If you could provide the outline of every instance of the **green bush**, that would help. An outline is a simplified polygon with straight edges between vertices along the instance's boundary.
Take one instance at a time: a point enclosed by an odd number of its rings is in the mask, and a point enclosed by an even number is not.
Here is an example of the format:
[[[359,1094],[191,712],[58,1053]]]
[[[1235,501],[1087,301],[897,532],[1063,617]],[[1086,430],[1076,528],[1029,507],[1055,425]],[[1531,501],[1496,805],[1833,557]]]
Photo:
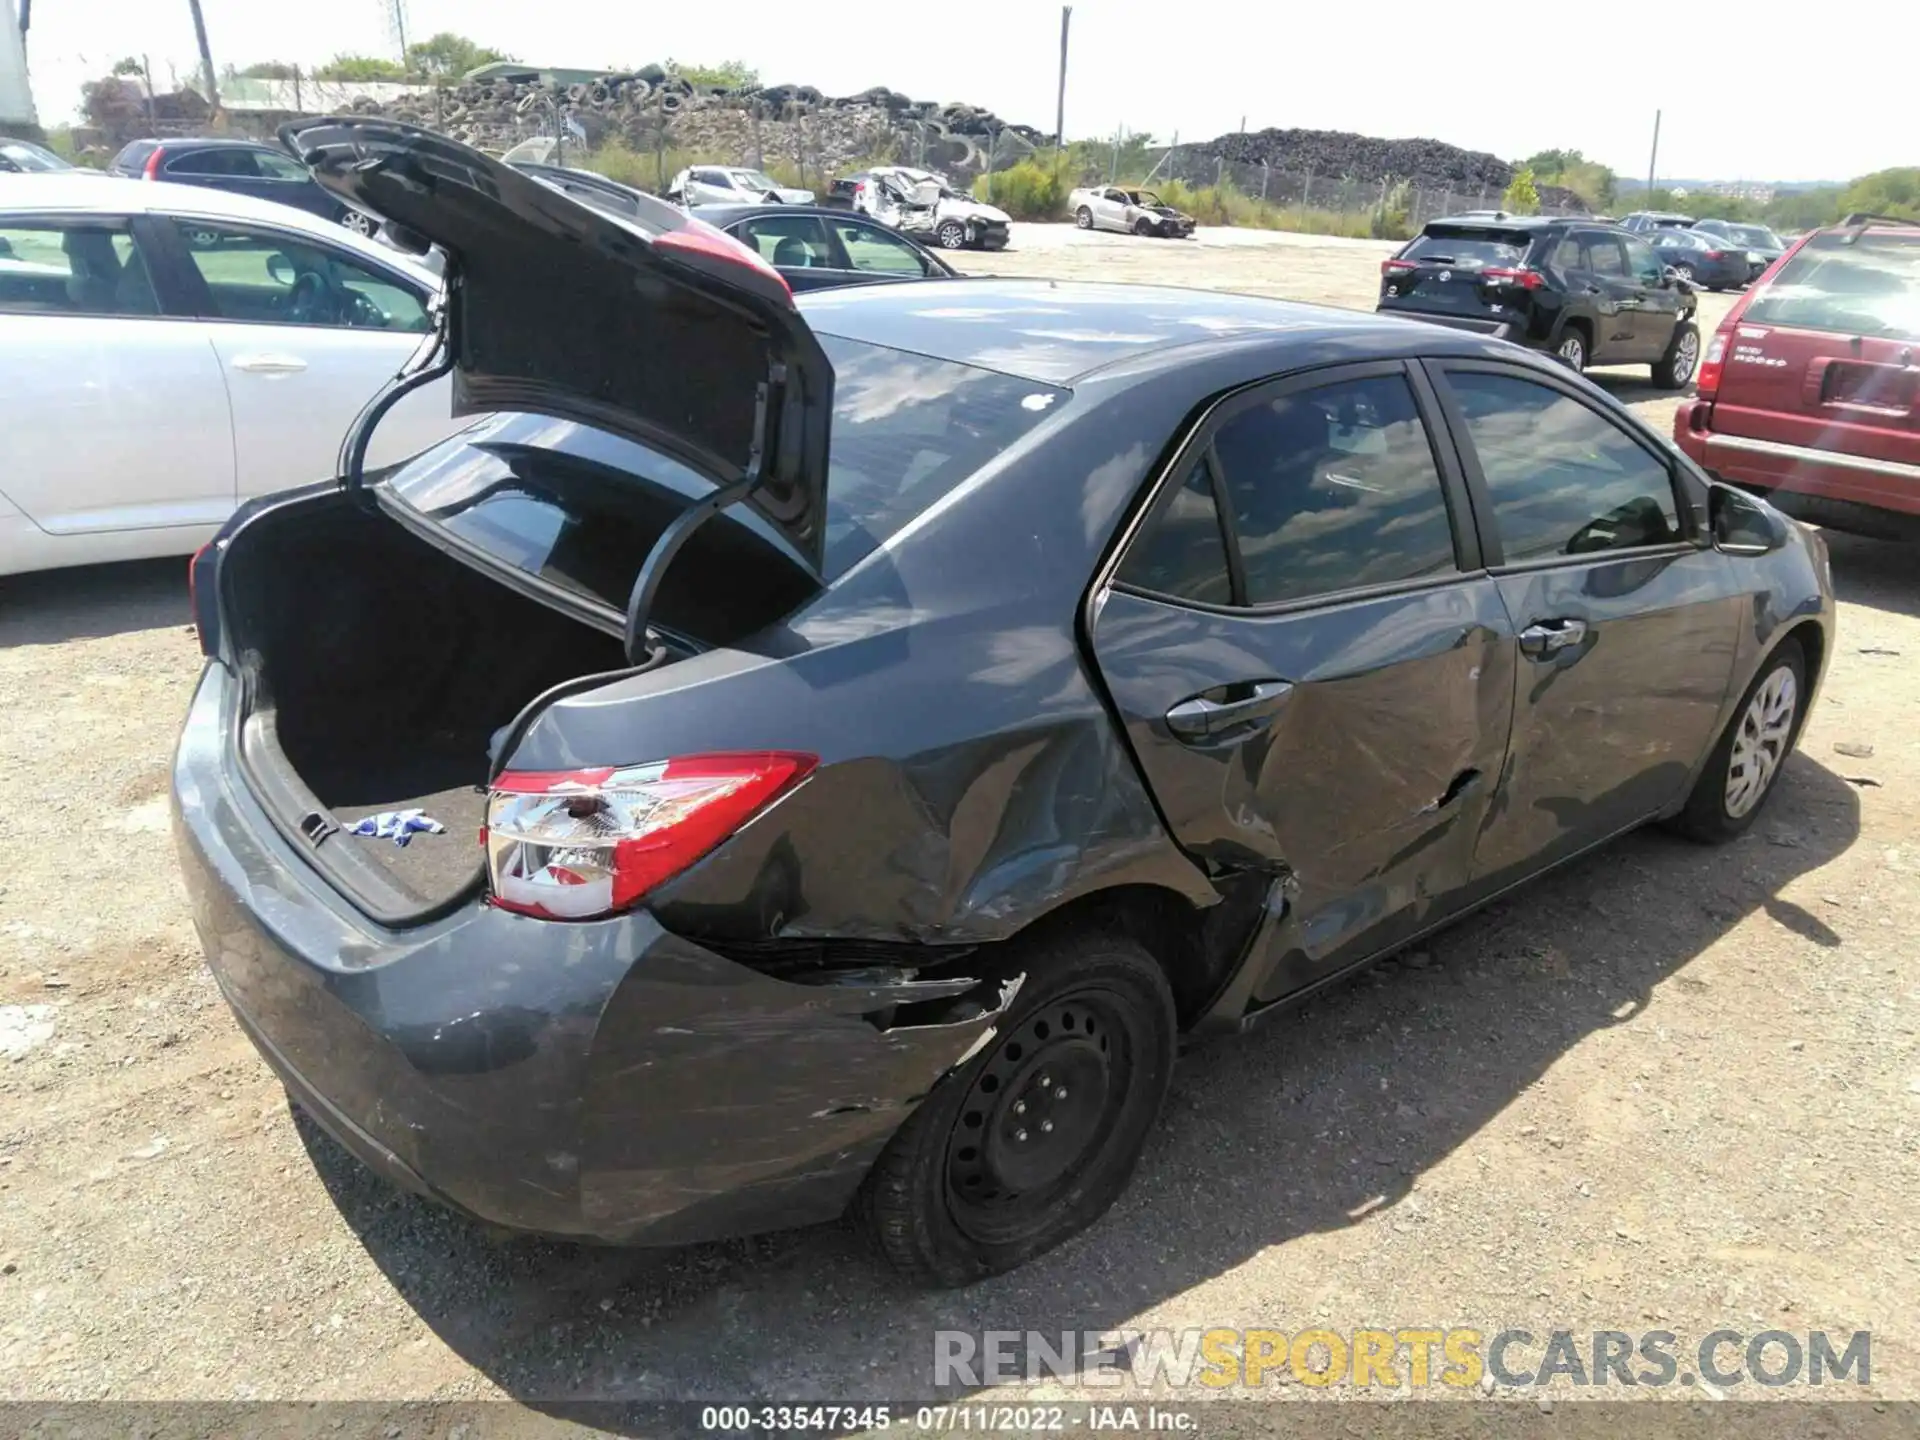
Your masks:
[[[1516,172],[1503,197],[1502,208],[1511,214],[1522,215],[1533,215],[1539,212],[1541,203],[1534,174],[1531,168],[1523,166]]]
[[[975,198],[1003,209],[1013,220],[1033,222],[1060,220],[1065,216],[1067,199],[1072,187],[1066,168],[1056,161],[1044,162],[1027,158],[1008,168],[978,177],[972,187]]]

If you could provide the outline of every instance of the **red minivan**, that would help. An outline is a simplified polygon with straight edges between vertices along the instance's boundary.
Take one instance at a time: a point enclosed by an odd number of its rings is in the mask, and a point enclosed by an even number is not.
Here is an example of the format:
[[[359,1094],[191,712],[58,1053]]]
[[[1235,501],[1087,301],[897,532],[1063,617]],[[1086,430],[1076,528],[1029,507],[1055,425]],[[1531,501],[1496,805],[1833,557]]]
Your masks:
[[[1764,493],[1781,509],[1816,523],[1881,538],[1920,538],[1920,222],[1859,215],[1802,237],[1741,297],[1721,324],[1699,366],[1695,398],[1679,407],[1674,437],[1685,453],[1723,480]]]

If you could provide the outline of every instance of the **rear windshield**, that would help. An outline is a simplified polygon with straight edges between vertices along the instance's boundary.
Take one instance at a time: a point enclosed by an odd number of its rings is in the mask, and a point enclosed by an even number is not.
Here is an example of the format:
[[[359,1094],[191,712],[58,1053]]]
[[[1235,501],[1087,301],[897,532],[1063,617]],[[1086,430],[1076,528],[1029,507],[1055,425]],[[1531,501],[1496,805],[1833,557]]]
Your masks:
[[[1531,242],[1531,235],[1461,227],[1430,227],[1407,247],[1401,258],[1479,268],[1515,265],[1523,258]]]
[[[1743,245],[1780,250],[1785,248],[1780,239],[1767,228],[1762,226],[1729,224],[1725,229],[1732,239]]]
[[[1752,323],[1903,340],[1920,339],[1920,231],[1913,234],[1819,234],[1811,238],[1752,301],[1741,319]]]
[[[685,500],[712,492],[697,473],[645,447],[571,422],[535,416],[496,416],[404,467],[388,486],[408,506],[519,569],[595,602],[623,609],[648,548]],[[826,527],[826,576],[831,580],[856,563],[1054,412],[1067,391],[1003,373],[826,334],[817,335],[836,371]],[[745,504],[724,512],[735,524],[704,526],[697,544],[735,552],[744,565],[765,573],[765,553],[739,547],[745,530],[778,547],[773,529]],[[725,558],[712,554],[673,567],[675,576],[707,570],[724,600],[708,597],[685,608],[731,603],[741,590],[739,569],[727,576]],[[712,639],[712,630],[693,625],[688,633]]]

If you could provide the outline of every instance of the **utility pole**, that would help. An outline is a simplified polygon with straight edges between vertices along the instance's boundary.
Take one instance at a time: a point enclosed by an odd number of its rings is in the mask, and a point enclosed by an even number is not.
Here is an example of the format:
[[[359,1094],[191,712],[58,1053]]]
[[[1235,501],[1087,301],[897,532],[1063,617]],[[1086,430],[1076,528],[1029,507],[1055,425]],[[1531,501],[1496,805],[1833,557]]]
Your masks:
[[[218,111],[219,100],[215,70],[210,48],[200,0],[188,0],[196,33],[208,103],[211,109]]]
[[[1055,139],[1057,149],[1064,149],[1064,103],[1068,63],[1069,33],[1072,5],[1063,5],[1061,19],[1059,77],[1058,83]]]
[[[1657,155],[1662,112],[1657,108],[1650,157],[1647,187],[1649,204],[1651,204],[1651,194],[1654,189],[1657,165]]]
[[[406,0],[386,0],[390,30],[399,49],[399,58],[403,66],[407,65],[408,55]]]

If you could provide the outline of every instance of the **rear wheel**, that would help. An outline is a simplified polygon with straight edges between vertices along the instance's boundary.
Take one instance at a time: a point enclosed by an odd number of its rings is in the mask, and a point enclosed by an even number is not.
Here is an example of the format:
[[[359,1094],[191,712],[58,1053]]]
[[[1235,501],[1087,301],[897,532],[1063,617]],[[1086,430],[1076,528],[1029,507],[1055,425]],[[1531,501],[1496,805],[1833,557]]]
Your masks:
[[[366,214],[352,210],[346,210],[341,217],[340,222],[344,227],[357,234],[364,236],[372,236],[378,228],[378,222]]]
[[[1652,379],[1657,388],[1671,390],[1682,389],[1692,381],[1697,366],[1700,347],[1699,330],[1692,321],[1684,321],[1676,326],[1665,354],[1652,368]]]
[[[1737,837],[1753,823],[1774,790],[1777,777],[1797,738],[1807,689],[1805,654],[1797,640],[1787,639],[1768,657],[1741,700],[1673,826],[1687,837],[1703,843],[1723,843]]]
[[[967,238],[966,226],[957,220],[948,220],[940,224],[936,231],[936,240],[941,247],[952,250],[964,248]]]
[[[1132,1173],[1170,1081],[1177,1026],[1171,993],[1162,970],[1138,943],[1122,935],[1096,931],[1064,934],[1023,949],[1008,966],[1027,978],[992,1042],[964,1068],[945,1077],[888,1144],[861,1192],[860,1209],[881,1252],[896,1269],[919,1283],[954,1287],[1013,1268],[1091,1225],[1117,1197]]]
[[[1557,358],[1576,373],[1583,373],[1588,361],[1587,337],[1581,329],[1570,326],[1564,331],[1555,351]]]
[[[1076,227],[1082,230],[1091,230],[1093,226],[1093,216],[1089,207],[1081,206],[1076,210],[1075,217]]]
[[[1677,278],[1683,282],[1691,285],[1696,283],[1696,273],[1691,265],[1682,263],[1674,267]]]

